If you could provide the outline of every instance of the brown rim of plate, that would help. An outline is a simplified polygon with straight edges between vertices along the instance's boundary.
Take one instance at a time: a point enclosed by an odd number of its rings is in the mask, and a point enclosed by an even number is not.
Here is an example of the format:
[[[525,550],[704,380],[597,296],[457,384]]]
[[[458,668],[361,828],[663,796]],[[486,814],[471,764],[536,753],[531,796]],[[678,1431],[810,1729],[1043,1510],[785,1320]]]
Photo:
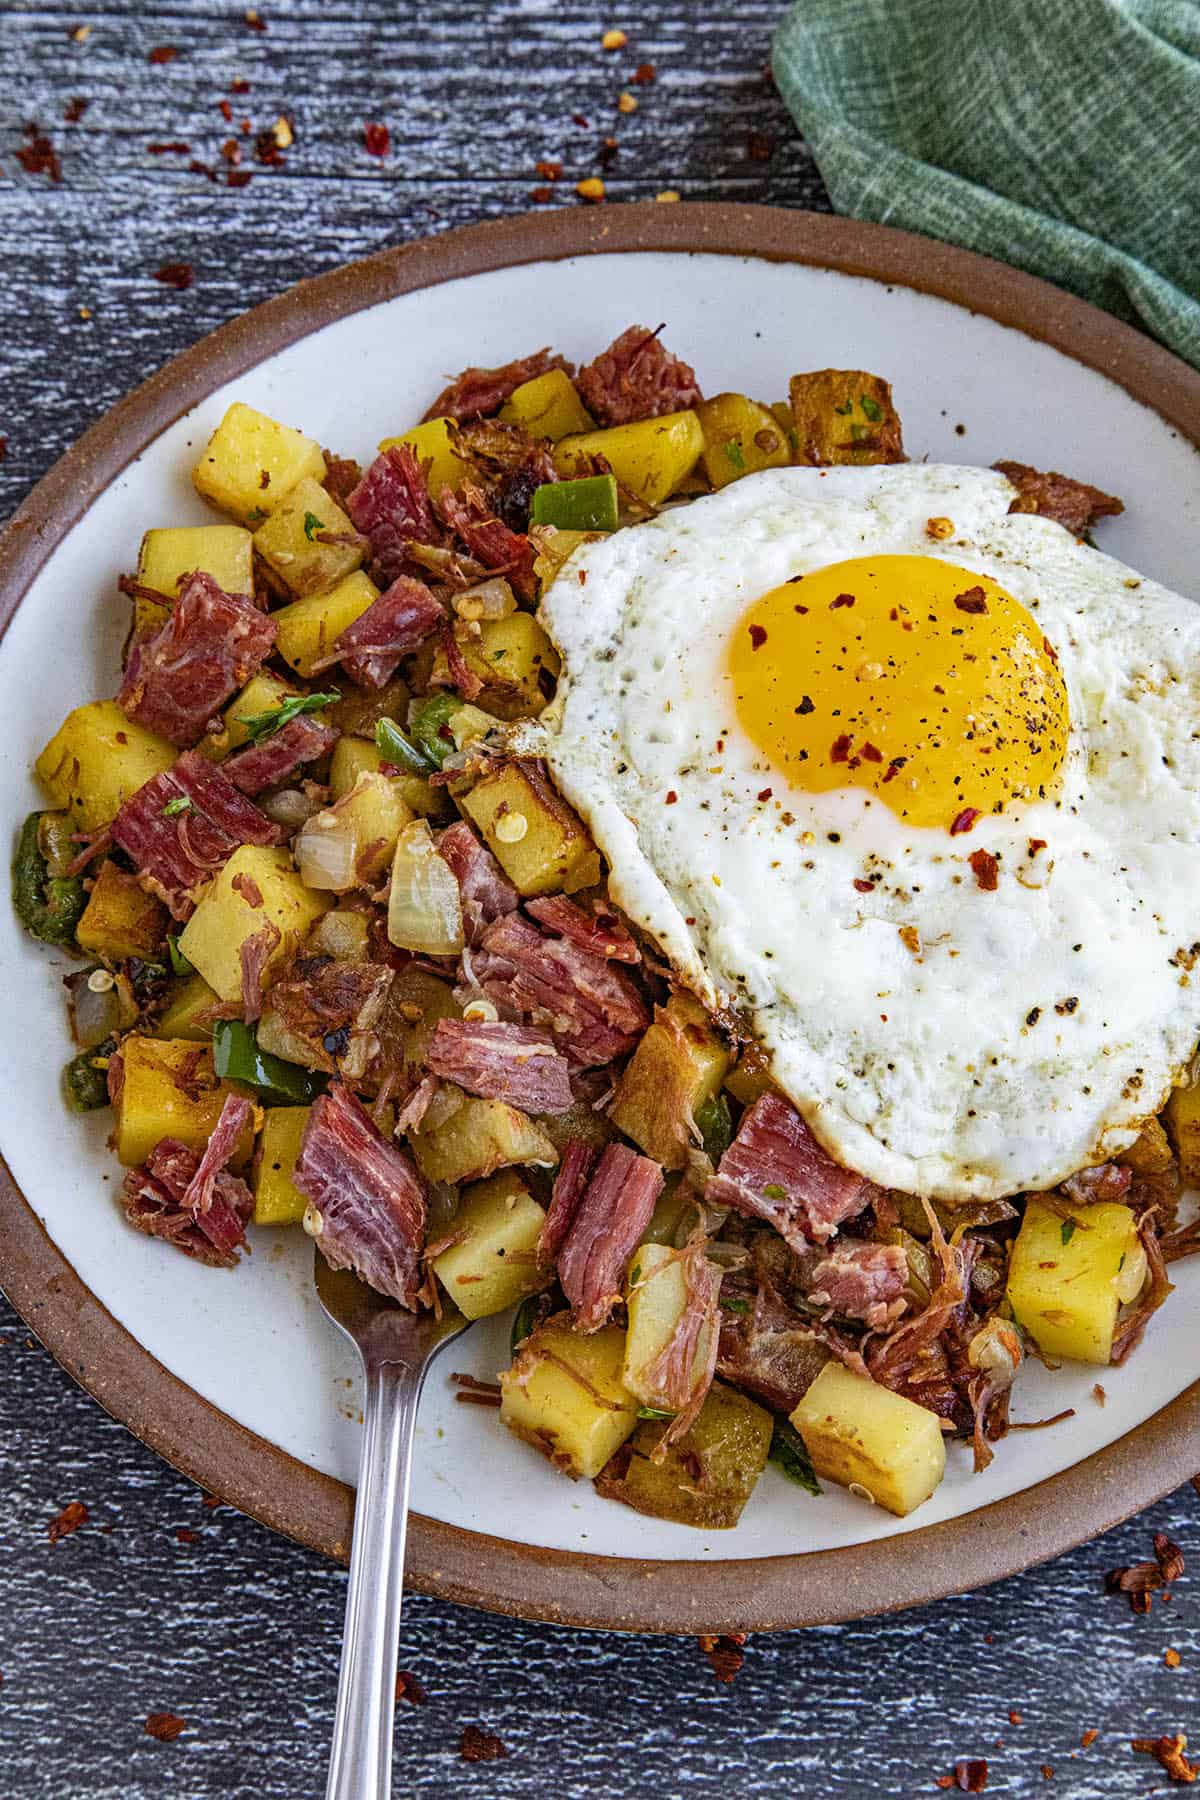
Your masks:
[[[385,251],[307,281],[227,324],[178,357],[100,419],[39,483],[0,535],[0,633],[6,628],[39,569],[110,482],[168,426],[217,388],[288,345],[335,320],[410,291],[507,267],[592,253],[655,251],[729,255],[806,264],[932,294],[1021,331],[1100,372],[1200,445],[1200,375],[1126,324],[1029,275],[961,249],[882,226],[762,206],[640,203],[626,206],[560,210],[485,223]],[[409,1531],[407,1580],[412,1589],[499,1612],[568,1625],[659,1632],[765,1630],[834,1622],[926,1603],[1019,1572],[1117,1524],[1156,1500],[1200,1466],[1199,1381],[1135,1430],[1067,1471],[967,1515],[893,1538],[820,1552],[720,1561],[652,1561],[554,1551],[470,1532],[415,1514]],[[54,1243],[4,1165],[0,1163],[0,1282],[18,1311],[68,1373],[139,1438],[209,1492],[318,1551],[345,1560],[352,1524],[353,1492],[248,1431],[209,1404],[150,1355],[89,1290]]]

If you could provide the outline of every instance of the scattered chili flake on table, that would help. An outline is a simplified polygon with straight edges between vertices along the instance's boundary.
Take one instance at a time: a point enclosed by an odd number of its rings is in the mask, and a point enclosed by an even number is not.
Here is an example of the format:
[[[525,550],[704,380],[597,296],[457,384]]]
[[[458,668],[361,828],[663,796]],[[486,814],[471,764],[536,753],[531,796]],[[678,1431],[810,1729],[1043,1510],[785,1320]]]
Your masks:
[[[247,26],[255,31],[264,32],[268,29],[267,22],[256,9],[251,8],[244,13],[244,21]]]
[[[534,172],[546,182],[553,183],[562,179],[564,174],[564,166],[560,161],[543,159],[537,162]]]
[[[403,1699],[416,1706],[425,1704],[427,1699],[426,1691],[414,1675],[408,1671],[398,1671],[396,1676],[395,1693],[396,1702]]]
[[[90,103],[86,97],[76,96],[71,99],[64,110],[63,118],[66,123],[77,123],[82,119],[88,108]]]
[[[1008,1715],[1009,1723],[1014,1726],[1020,1725],[1023,1721],[1023,1715],[1018,1711],[1014,1709],[1009,1711]]]
[[[735,1632],[721,1635],[704,1634],[699,1637],[698,1642],[703,1653],[708,1657],[715,1679],[725,1685],[731,1685],[744,1663],[745,1633]]]
[[[638,104],[636,97],[624,89],[618,96],[617,107],[618,112],[625,115],[630,114],[637,110]]]
[[[390,132],[386,124],[375,122],[367,122],[364,127],[364,144],[368,154],[383,159],[388,155],[390,147]]]
[[[764,162],[770,161],[776,150],[776,140],[771,134],[752,129],[747,135],[746,144],[746,155],[751,161]]]
[[[507,1756],[507,1750],[501,1739],[497,1735],[485,1732],[478,1726],[470,1724],[463,1728],[460,1750],[461,1759],[473,1763],[497,1760]]]
[[[1187,1741],[1185,1735],[1180,1733],[1173,1736],[1162,1736],[1157,1739],[1139,1738],[1131,1740],[1131,1747],[1134,1752],[1153,1756],[1174,1782],[1193,1783],[1200,1772],[1200,1765],[1193,1765],[1185,1755]]]
[[[190,155],[190,144],[184,141],[153,142],[145,147],[150,155],[176,154]]]
[[[677,190],[665,190],[655,195],[656,202],[663,203],[677,202],[681,200],[681,193]]]
[[[181,1527],[176,1530],[176,1537],[178,1542],[185,1545],[193,1545],[199,1541],[199,1534],[191,1528]]]
[[[91,35],[92,27],[88,24],[80,24],[71,29],[69,35],[72,41],[79,43],[85,43]]]
[[[535,204],[548,204],[554,199],[554,190],[548,186],[539,186],[530,191],[530,199]]]
[[[618,27],[605,31],[601,40],[601,47],[606,51],[615,51],[624,48],[628,42],[628,36],[626,32]]]
[[[179,51],[176,46],[168,45],[159,45],[151,49],[148,56],[148,60],[151,64],[160,65],[169,63],[179,55]]]
[[[589,177],[580,181],[576,187],[576,194],[586,202],[594,204],[604,201],[605,195],[605,187],[603,181],[597,177]]]
[[[230,84],[230,92],[239,95],[244,94],[250,91],[250,85],[248,81],[241,77],[237,77]]]
[[[242,188],[248,185],[253,178],[249,170],[231,168],[228,172],[226,178],[226,185],[231,188]]]
[[[161,1742],[173,1742],[186,1728],[186,1721],[177,1715],[165,1711],[148,1714],[144,1726],[144,1733]]]
[[[1050,1765],[1046,1764],[1040,1766],[1040,1772],[1044,1778],[1048,1780],[1053,1779],[1054,1775],[1054,1768]]]
[[[37,125],[32,123],[23,126],[27,142],[15,150],[16,159],[30,175],[46,174],[53,183],[60,183],[62,178],[62,168],[58,154],[50,138],[43,133]]]
[[[0,435],[0,462],[4,461],[8,452],[8,439],[7,435]]]
[[[1085,1749],[1089,1748],[1096,1740],[1099,1735],[1097,1728],[1088,1728],[1082,1733],[1081,1740],[1081,1747]]]
[[[1099,1405],[1103,1407],[1106,1403],[1107,1395],[1106,1390],[1103,1385],[1097,1382],[1092,1386],[1092,1393],[1093,1397]]]
[[[631,78],[631,84],[644,85],[652,84],[656,78],[656,68],[654,64],[647,62],[639,65]]]
[[[1179,1547],[1162,1532],[1156,1532],[1153,1538],[1154,1555],[1159,1564],[1165,1584],[1173,1583],[1181,1577],[1185,1569],[1185,1563],[1183,1554]]]
[[[160,283],[180,291],[188,289],[193,284],[194,272],[191,264],[183,262],[163,264],[154,274],[153,278]]]
[[[55,1544],[77,1531],[89,1518],[88,1508],[80,1501],[72,1501],[48,1525],[48,1536],[50,1544]]]
[[[1168,1648],[1164,1654],[1164,1662],[1167,1667],[1173,1669],[1178,1668],[1181,1664],[1182,1660],[1179,1651],[1173,1648]]]
[[[980,1793],[986,1788],[988,1776],[988,1764],[985,1758],[958,1759],[955,1765],[953,1778],[956,1787],[961,1791],[971,1793]]]

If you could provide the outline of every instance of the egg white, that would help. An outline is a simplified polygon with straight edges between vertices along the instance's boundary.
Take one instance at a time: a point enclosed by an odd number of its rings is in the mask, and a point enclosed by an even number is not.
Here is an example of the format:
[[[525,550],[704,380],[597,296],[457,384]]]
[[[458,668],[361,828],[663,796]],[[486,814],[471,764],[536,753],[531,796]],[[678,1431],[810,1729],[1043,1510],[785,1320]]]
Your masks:
[[[765,471],[577,551],[544,597],[540,614],[564,661],[558,695],[540,722],[520,729],[521,748],[542,755],[609,861],[612,898],[657,941],[681,979],[715,1009],[736,1008],[771,1056],[773,1073],[832,1155],[880,1184],[949,1199],[1043,1189],[1129,1143],[1189,1059],[1200,1032],[1200,989],[1188,972],[1200,917],[1200,608],[1075,540],[1056,523],[1007,511],[1014,491],[1003,476],[976,468],[914,466]],[[937,556],[992,577],[1034,612],[1056,652],[1068,687],[1072,728],[1060,795],[980,820],[969,837],[903,825],[875,795],[854,788],[814,796],[790,787],[739,731],[724,656],[745,606],[790,576],[870,552]],[[981,846],[1000,858],[999,890],[980,892],[965,858]],[[924,530],[930,516],[952,519],[954,535],[935,544]],[[886,877],[865,896],[852,883],[881,868]]]

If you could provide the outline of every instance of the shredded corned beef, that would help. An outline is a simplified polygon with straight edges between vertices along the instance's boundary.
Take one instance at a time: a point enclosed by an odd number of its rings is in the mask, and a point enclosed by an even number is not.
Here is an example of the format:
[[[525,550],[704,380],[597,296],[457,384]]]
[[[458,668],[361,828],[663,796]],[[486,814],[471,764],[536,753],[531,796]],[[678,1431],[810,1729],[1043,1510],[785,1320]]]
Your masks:
[[[621,1294],[626,1267],[643,1234],[664,1184],[661,1166],[620,1143],[609,1143],[576,1208],[557,1258],[560,1282],[572,1309],[577,1329],[587,1334],[604,1325]]]
[[[641,953],[633,939],[613,913],[599,905],[590,915],[565,895],[550,895],[528,901],[526,911],[550,934],[568,939],[603,959],[635,964],[641,961]]]
[[[461,420],[477,418],[498,412],[518,386],[557,367],[571,372],[571,366],[562,357],[544,349],[495,368],[467,367],[434,399],[423,420],[445,417]]]
[[[223,770],[195,751],[188,751],[168,770],[154,777],[126,801],[112,823],[112,839],[133,861],[146,887],[164,901],[176,920],[187,920],[194,909],[196,890],[217,872],[242,843],[263,846],[279,843],[282,833],[237,789]]]
[[[289,721],[262,742],[239,750],[222,765],[230,781],[244,794],[253,796],[282,782],[304,764],[315,760],[331,751],[339,735],[334,728],[308,715],[301,714]]]
[[[1124,511],[1123,501],[1099,489],[1053,471],[1043,472],[1018,461],[997,461],[992,467],[1007,477],[1018,492],[1009,509],[1009,513],[1032,513],[1054,520],[1078,537],[1091,530],[1102,517],[1118,515]]]
[[[250,1101],[241,1096],[231,1093],[226,1096],[220,1114],[195,1171],[184,1193],[181,1204],[196,1216],[208,1212],[214,1203],[217,1179],[235,1154],[240,1136],[251,1123],[253,1111]]]
[[[166,623],[158,633],[137,643],[130,654],[118,702],[128,718],[180,745],[194,744],[223,704],[254,674],[275,643],[276,624],[244,597],[226,594],[209,575],[199,571],[187,577]]]
[[[145,1164],[128,1172],[123,1183],[122,1204],[129,1223],[146,1234],[164,1239],[197,1260],[215,1267],[235,1267],[245,1238],[244,1226],[253,1213],[254,1199],[244,1180],[222,1171],[214,1175],[206,1209],[195,1212],[186,1199],[201,1167],[202,1158],[176,1139],[165,1138],[153,1149]]]
[[[482,489],[467,481],[457,495],[445,488],[437,498],[438,511],[445,525],[490,572],[506,576],[514,590],[522,599],[530,600],[536,597],[538,584],[534,570],[535,550],[527,535],[512,531],[492,509]]]
[[[720,1270],[707,1257],[707,1239],[700,1229],[678,1255],[685,1282],[685,1305],[667,1342],[656,1358],[639,1373],[646,1392],[653,1396],[650,1404],[676,1414],[650,1455],[652,1461],[663,1461],[671,1444],[684,1435],[696,1419],[713,1380],[719,1348],[720,1331],[718,1305],[722,1276]]]
[[[473,974],[487,996],[505,1011],[530,1015],[534,1023],[547,1025],[578,1067],[603,1066],[632,1049],[650,1022],[649,1011],[633,979],[625,969],[591,953],[570,940],[544,936],[526,919],[514,912],[488,926],[471,958]]]
[[[1082,1205],[1103,1201],[1110,1202],[1123,1200],[1132,1183],[1132,1171],[1128,1166],[1112,1163],[1103,1163],[1077,1172],[1062,1183],[1061,1193],[1072,1203]]]
[[[441,832],[437,840],[437,851],[450,867],[459,885],[465,938],[469,947],[477,944],[488,925],[517,909],[520,900],[517,890],[504,874],[493,854],[482,842],[466,821],[458,821]]]
[[[447,675],[439,678],[441,685],[454,687],[469,702],[473,702],[482,691],[483,683],[467,662],[454,628],[448,619],[443,621],[439,631],[440,642],[446,659]]]
[[[255,1023],[262,1015],[264,990],[263,979],[269,960],[282,941],[282,932],[273,921],[268,920],[258,930],[242,941],[239,950],[243,1018],[248,1023]]]
[[[725,1278],[720,1301],[720,1341],[716,1371],[727,1380],[759,1396],[775,1412],[792,1412],[829,1358],[829,1351],[809,1320],[768,1287],[761,1287],[753,1277],[739,1274]]]
[[[568,1063],[544,1030],[508,1023],[445,1018],[438,1021],[426,1055],[427,1067],[437,1076],[481,1097],[499,1100],[532,1114],[555,1114],[568,1111],[573,1104]]]
[[[582,400],[601,425],[614,425],[660,416],[693,407],[703,399],[692,368],[663,347],[656,332],[635,324],[622,333],[606,350],[578,373],[577,384]]]
[[[370,1286],[410,1308],[416,1308],[426,1216],[425,1183],[407,1154],[381,1136],[358,1099],[339,1081],[313,1103],[294,1170],[293,1180],[319,1218],[310,1222],[315,1240],[331,1268],[351,1268]]]
[[[350,680],[369,689],[382,689],[395,673],[402,658],[416,649],[445,619],[444,611],[424,582],[403,574],[394,579],[372,604],[336,637],[329,655],[313,663],[314,674],[339,660]]]
[[[392,969],[378,962],[308,957],[297,960],[283,979],[272,984],[264,1007],[273,1027],[282,1027],[297,1055],[309,1067],[342,1074],[357,1080],[365,1073],[379,1047],[374,1027],[380,1024],[395,975]]]
[[[599,1153],[597,1147],[582,1139],[572,1138],[563,1146],[559,1168],[552,1189],[551,1202],[538,1240],[538,1261],[551,1266],[555,1263],[574,1219]]]
[[[356,487],[346,496],[345,507],[357,530],[370,540],[373,570],[389,583],[403,571],[410,542],[437,543],[440,539],[423,470],[410,446],[400,444],[380,453]]]
[[[775,1093],[763,1093],[744,1114],[736,1137],[722,1157],[717,1174],[706,1184],[705,1197],[708,1204],[728,1206],[747,1216],[766,1220],[795,1250],[803,1250],[809,1242],[825,1242],[842,1221],[862,1210],[867,1198],[865,1178],[836,1164],[823,1150],[795,1108]]]
[[[836,1239],[811,1270],[807,1300],[842,1317],[859,1320],[875,1330],[893,1323],[905,1309],[904,1293],[908,1272],[904,1248],[895,1245]]]

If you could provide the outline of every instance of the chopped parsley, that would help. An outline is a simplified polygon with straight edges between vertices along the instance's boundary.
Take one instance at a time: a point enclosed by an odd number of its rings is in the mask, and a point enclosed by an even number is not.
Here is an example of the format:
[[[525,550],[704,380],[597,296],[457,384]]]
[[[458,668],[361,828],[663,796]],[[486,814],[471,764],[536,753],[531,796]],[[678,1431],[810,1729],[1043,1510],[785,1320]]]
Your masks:
[[[882,407],[872,397],[864,394],[860,398],[861,409],[868,420],[874,423],[880,422],[883,417]]]
[[[784,1199],[787,1197],[785,1188],[777,1183],[769,1183],[762,1190],[763,1197],[774,1200]]]
[[[675,1417],[674,1413],[650,1407],[638,1407],[637,1418],[658,1421],[669,1420]]]
[[[734,1314],[745,1315],[749,1314],[751,1310],[750,1302],[744,1299],[722,1297],[719,1302],[721,1309]]]
[[[849,401],[843,406],[835,406],[833,410],[838,416],[847,416],[852,412],[853,406],[853,401]]]
[[[318,712],[340,700],[341,696],[339,689],[310,694],[291,696],[278,705],[259,714],[238,717],[237,722],[245,729],[248,744],[259,745],[299,715]]]
[[[1069,1244],[1077,1228],[1076,1221],[1068,1219],[1062,1223],[1060,1237],[1061,1235],[1061,1242],[1064,1247]]]
[[[724,443],[723,448],[725,454],[732,466],[739,472],[745,472],[745,459],[741,443],[736,439],[732,439]]]
[[[304,518],[304,535],[309,542],[313,541],[315,532],[326,529],[325,523],[310,511],[306,511]]]
[[[167,802],[162,809],[163,816],[170,817],[175,817],[187,812],[194,810],[194,803],[188,796],[180,795]]]

